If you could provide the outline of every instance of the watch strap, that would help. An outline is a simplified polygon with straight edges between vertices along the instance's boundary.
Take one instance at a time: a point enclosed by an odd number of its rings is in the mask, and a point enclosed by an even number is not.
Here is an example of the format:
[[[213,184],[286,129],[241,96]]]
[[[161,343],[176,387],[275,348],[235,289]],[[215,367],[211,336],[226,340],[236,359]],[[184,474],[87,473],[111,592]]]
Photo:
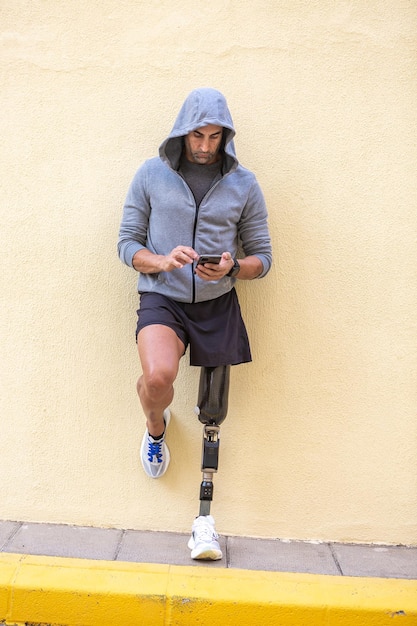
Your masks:
[[[240,269],[240,265],[237,259],[235,258],[233,258],[234,264],[230,271],[228,272],[227,276],[230,277],[234,277],[239,273]]]

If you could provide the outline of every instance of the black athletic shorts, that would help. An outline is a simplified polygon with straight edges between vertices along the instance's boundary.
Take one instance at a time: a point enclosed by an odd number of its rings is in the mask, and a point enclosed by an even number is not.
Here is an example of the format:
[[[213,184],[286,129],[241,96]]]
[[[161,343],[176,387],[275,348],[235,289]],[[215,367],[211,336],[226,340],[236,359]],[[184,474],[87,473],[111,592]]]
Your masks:
[[[175,301],[163,295],[152,292],[141,293],[136,333],[136,337],[141,329],[148,325],[157,324],[165,325],[173,329],[186,348],[190,345],[190,365],[197,366],[215,367],[221,365],[234,365],[252,360],[247,332],[242,316],[235,288],[216,299],[197,303],[184,303]]]

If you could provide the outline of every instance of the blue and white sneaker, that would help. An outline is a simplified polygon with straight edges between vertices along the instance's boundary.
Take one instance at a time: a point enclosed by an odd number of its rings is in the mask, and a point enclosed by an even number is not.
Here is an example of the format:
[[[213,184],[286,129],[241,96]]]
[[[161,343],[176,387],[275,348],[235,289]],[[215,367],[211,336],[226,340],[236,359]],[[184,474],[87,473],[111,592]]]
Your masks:
[[[218,560],[222,558],[222,552],[218,540],[218,536],[214,526],[215,523],[212,515],[200,516],[195,519],[192,528],[192,534],[188,544],[188,548],[191,549],[191,558],[198,560]]]
[[[171,416],[169,409],[165,409],[164,414],[165,430],[162,438],[156,441],[149,433],[147,427],[142,440],[140,453],[142,465],[145,472],[150,478],[159,478],[167,471],[170,460],[170,455],[169,450],[165,442],[166,430],[169,424]]]

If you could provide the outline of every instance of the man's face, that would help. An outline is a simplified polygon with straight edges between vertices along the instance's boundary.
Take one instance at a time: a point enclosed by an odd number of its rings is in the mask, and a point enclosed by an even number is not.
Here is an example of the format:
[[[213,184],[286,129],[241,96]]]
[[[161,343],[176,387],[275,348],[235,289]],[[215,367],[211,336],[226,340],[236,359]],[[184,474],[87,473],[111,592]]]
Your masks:
[[[208,125],[192,131],[185,136],[185,153],[188,160],[195,163],[209,165],[215,162],[219,159],[219,152],[223,130],[222,126],[212,125]]]

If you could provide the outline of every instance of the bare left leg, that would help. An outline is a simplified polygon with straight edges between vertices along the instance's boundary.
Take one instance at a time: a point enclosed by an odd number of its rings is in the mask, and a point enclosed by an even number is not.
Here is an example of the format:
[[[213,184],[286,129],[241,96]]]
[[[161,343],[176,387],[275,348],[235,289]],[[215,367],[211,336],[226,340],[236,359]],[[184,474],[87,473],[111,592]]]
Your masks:
[[[137,387],[139,398],[146,416],[148,430],[150,435],[157,437],[162,434],[164,430],[163,413],[172,401],[174,392],[173,385],[178,372],[180,358],[184,352],[184,345],[173,330],[165,325],[156,324],[144,327],[138,334],[138,351],[142,366],[142,376],[138,379]]]

